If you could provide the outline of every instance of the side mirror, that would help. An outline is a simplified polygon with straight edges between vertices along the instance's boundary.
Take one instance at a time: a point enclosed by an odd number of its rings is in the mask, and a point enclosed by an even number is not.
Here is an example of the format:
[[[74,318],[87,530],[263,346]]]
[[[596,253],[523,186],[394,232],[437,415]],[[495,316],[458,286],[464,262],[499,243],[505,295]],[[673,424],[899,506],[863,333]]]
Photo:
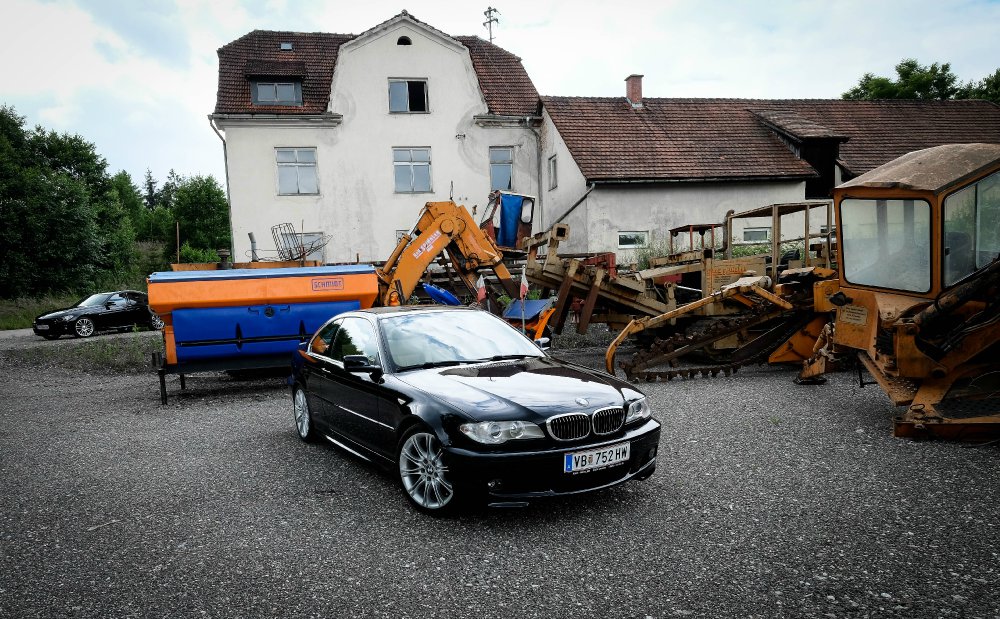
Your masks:
[[[541,350],[546,351],[550,349],[550,337],[543,337],[538,339],[534,340],[535,345]]]
[[[371,364],[368,358],[363,355],[346,355],[343,360],[345,370],[352,373],[373,373],[382,371],[381,366]]]

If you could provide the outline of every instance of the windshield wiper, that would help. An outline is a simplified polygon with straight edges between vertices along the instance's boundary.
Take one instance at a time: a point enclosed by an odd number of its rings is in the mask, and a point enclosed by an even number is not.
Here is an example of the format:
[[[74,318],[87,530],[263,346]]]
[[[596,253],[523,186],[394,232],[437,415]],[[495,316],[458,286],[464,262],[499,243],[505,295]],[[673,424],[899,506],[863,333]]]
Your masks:
[[[469,363],[469,361],[447,360],[449,361],[444,361],[426,362],[421,364],[417,364],[399,367],[397,371],[406,371],[416,369],[429,369],[439,367],[456,366],[465,363]]]
[[[539,355],[521,354],[508,354],[504,355],[495,355],[489,358],[484,358],[477,361],[494,361],[509,360],[531,358],[535,358]]]

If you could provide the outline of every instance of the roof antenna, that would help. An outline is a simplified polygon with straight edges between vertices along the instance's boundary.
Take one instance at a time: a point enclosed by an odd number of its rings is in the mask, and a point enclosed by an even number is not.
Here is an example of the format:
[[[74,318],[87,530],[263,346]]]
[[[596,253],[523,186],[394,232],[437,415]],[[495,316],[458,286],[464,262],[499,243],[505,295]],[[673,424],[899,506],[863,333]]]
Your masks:
[[[488,18],[482,25],[487,28],[489,32],[489,42],[492,43],[494,39],[493,30],[493,24],[498,24],[500,20],[495,16],[500,14],[497,8],[489,6],[483,14]]]

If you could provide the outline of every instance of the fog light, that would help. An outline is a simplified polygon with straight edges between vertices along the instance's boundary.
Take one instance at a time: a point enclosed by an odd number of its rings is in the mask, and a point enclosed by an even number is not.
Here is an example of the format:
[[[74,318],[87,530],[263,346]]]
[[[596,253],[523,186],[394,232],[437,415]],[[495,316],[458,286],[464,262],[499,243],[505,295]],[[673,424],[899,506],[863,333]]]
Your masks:
[[[502,486],[502,480],[500,479],[492,479],[494,480],[490,480],[487,484],[488,488],[492,490],[498,488]]]

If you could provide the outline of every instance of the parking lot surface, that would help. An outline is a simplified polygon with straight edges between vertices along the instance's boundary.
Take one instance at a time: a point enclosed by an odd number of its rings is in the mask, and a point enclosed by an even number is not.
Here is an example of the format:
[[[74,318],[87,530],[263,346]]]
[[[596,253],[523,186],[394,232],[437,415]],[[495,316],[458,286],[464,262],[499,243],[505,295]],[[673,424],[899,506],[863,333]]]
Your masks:
[[[191,376],[183,393],[172,380],[168,405],[160,407],[155,374],[112,375],[13,363],[0,349],[0,617],[787,617],[1000,617],[1000,471],[997,447],[913,442],[890,438],[892,405],[876,387],[859,388],[853,373],[834,375],[826,386],[795,386],[792,371],[766,368],[742,370],[735,377],[643,384],[664,427],[657,472],[650,480],[580,497],[542,502],[525,508],[484,510],[448,520],[430,518],[412,510],[393,480],[331,446],[303,444],[293,430],[289,392],[280,378],[245,382],[220,374]],[[588,365],[600,365],[600,349],[556,352]]]

